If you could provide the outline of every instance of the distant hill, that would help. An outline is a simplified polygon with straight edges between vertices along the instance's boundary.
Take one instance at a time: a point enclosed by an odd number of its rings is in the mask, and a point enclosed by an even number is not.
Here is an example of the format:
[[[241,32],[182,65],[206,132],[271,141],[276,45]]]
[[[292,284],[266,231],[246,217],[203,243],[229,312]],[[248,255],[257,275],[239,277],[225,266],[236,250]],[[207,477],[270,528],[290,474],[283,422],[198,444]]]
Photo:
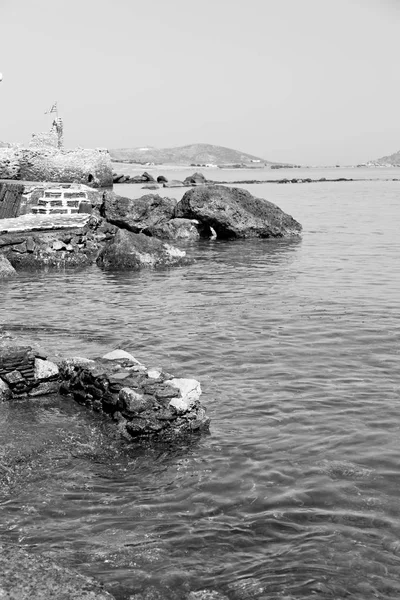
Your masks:
[[[390,155],[386,156],[371,161],[369,162],[375,165],[400,165],[400,151],[398,151]]]
[[[195,164],[213,164],[220,165],[250,163],[262,163],[273,164],[262,158],[228,148],[207,144],[193,144],[181,147],[160,149],[152,147],[111,149],[109,150],[112,160],[117,161],[125,161],[141,163],[170,164],[186,165]]]

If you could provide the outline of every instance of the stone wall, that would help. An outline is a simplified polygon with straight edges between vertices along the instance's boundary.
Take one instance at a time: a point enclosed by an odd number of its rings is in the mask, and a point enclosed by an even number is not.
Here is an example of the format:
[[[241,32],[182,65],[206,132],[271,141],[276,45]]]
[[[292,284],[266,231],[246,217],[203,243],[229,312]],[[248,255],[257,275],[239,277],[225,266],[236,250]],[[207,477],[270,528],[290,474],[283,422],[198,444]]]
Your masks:
[[[111,159],[107,149],[75,149],[67,150],[49,146],[38,146],[29,148],[0,148],[0,179],[24,180],[34,182],[49,182],[82,183],[94,187],[112,187],[113,181]]]
[[[63,359],[57,364],[48,360],[44,354],[35,350],[30,346],[17,345],[8,341],[2,342],[0,337],[0,401],[8,401],[54,393],[60,393],[69,397],[93,410],[111,418],[116,424],[121,435],[126,438],[142,441],[150,439],[163,442],[177,440],[197,432],[208,432],[210,420],[200,402],[201,388],[198,380],[177,378],[159,368],[148,368],[124,350],[117,349],[95,360],[79,357]]]
[[[111,160],[108,151],[103,149],[88,149],[60,150],[52,148],[22,149],[20,164],[20,178],[27,181],[70,182],[83,183],[93,187],[111,187],[113,182]]]

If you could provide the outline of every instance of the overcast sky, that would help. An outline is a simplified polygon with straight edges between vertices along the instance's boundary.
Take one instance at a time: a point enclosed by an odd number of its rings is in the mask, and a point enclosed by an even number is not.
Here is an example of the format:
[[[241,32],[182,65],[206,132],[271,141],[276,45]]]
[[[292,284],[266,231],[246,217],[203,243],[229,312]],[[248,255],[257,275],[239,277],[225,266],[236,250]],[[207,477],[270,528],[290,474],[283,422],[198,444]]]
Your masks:
[[[43,113],[57,100],[64,123],[66,145],[109,148],[146,146],[167,147],[203,142],[235,148],[271,160],[307,164],[354,164],[400,150],[400,0],[141,0],[0,0],[0,71],[3,75],[0,91],[0,141],[27,143],[32,132],[49,129],[52,117]]]

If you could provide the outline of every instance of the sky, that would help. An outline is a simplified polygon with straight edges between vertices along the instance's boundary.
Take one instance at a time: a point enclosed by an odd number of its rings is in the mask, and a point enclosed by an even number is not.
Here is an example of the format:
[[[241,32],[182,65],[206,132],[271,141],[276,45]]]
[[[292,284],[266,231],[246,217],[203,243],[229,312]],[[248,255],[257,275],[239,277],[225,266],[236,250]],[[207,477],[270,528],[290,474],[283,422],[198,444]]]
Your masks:
[[[398,151],[400,147],[400,71],[398,67],[400,52],[400,0],[156,0],[0,0],[0,72],[4,75],[0,87],[0,141],[26,144],[33,133],[50,129],[52,116],[44,114],[56,100],[63,120],[66,146],[114,148],[153,146],[162,148],[197,143],[215,144],[247,152],[268,160],[307,165],[356,164]]]

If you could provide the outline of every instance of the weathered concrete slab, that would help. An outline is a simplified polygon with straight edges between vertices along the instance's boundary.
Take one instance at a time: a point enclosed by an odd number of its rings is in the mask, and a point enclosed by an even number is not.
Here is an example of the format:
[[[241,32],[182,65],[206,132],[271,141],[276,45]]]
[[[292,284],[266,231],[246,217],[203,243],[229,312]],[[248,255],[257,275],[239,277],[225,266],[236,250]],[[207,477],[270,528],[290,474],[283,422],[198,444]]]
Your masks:
[[[84,227],[91,216],[85,213],[79,213],[68,215],[38,215],[28,214],[13,218],[0,219],[0,234],[25,232],[32,231],[43,231],[50,230],[67,229]]]

